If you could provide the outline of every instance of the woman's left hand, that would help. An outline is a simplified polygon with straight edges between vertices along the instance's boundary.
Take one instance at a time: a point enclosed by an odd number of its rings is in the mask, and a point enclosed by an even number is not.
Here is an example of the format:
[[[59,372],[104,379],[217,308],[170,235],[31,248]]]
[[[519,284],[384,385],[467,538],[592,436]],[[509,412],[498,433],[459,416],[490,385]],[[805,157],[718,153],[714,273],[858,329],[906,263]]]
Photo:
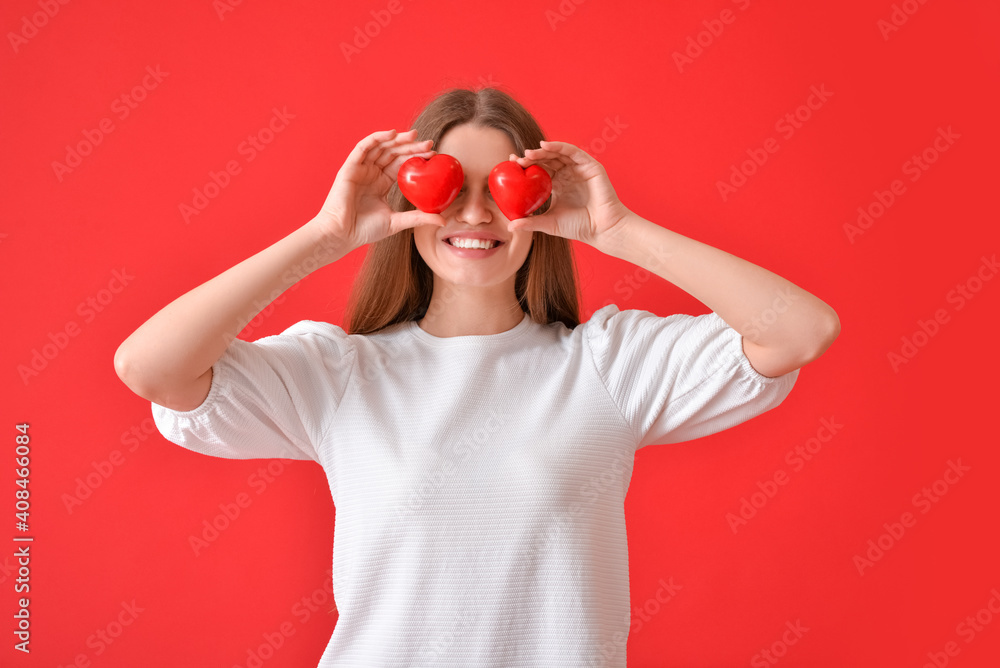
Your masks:
[[[549,209],[544,213],[511,221],[510,231],[518,229],[536,231],[579,241],[598,247],[604,240],[621,231],[618,226],[630,212],[621,202],[611,184],[604,167],[595,159],[577,146],[563,142],[541,141],[541,149],[527,149],[523,158],[512,157],[523,169],[535,163],[547,170],[552,178],[552,199]]]

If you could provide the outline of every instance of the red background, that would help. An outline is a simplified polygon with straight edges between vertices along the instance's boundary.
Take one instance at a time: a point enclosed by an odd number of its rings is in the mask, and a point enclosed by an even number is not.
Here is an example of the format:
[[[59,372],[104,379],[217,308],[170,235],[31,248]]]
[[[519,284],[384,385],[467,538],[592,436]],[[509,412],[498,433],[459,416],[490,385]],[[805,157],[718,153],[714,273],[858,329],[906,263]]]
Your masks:
[[[192,454],[153,434],[150,407],[119,382],[111,360],[120,341],[165,304],[284,236],[316,214],[350,148],[376,129],[406,129],[424,103],[448,86],[502,85],[537,116],[548,138],[579,144],[603,163],[624,204],[647,219],[770,269],[828,302],[840,315],[843,333],[823,357],[806,367],[782,406],[738,427],[697,441],[640,450],[627,502],[633,607],[653,611],[628,640],[629,666],[773,665],[757,654],[776,645],[782,666],[921,666],[953,643],[949,666],[998,666],[1000,622],[987,607],[999,582],[997,546],[996,326],[1000,280],[969,281],[997,251],[997,3],[910,1],[901,27],[882,35],[894,3],[729,2],[409,2],[390,15],[387,2],[242,2],[221,15],[211,0],[172,3],[70,2],[46,19],[37,0],[3,3],[2,177],[6,196],[0,231],[4,329],[2,533],[14,536],[14,424],[31,424],[31,655],[13,651],[14,541],[0,551],[3,665],[98,666],[242,666],[283,625],[292,631],[263,666],[315,666],[336,622],[328,587],[335,510],[320,467],[282,459],[264,488],[256,474],[266,460],[231,461]],[[623,262],[576,244],[586,317],[608,302],[667,315],[710,310],[688,294]],[[365,252],[360,250],[305,279],[242,335],[253,340],[307,318],[342,324],[348,288]],[[716,185],[771,136],[780,148],[725,202]],[[196,557],[188,541],[243,492],[253,501]],[[868,229],[850,239],[844,227],[898,178],[906,189]],[[781,469],[788,480],[735,534],[726,518]],[[241,169],[188,223],[178,210],[232,159]],[[916,522],[861,574],[854,560],[906,511]],[[940,127],[960,136],[915,182],[903,164],[932,145]],[[275,107],[295,117],[249,162],[239,144],[268,124]],[[817,435],[825,417],[843,427],[798,471],[785,456]],[[70,173],[53,168],[106,117],[114,127]],[[806,102],[815,84],[831,94],[789,138],[774,123]],[[947,320],[896,370],[888,357],[941,309]],[[958,459],[970,469],[933,503],[913,501]],[[142,84],[147,66],[165,75],[126,116],[117,100]],[[674,55],[708,27],[722,31],[679,69]],[[350,58],[342,48],[378,16],[391,19]],[[972,637],[958,625],[978,612],[985,623]],[[786,622],[809,630],[782,648]],[[960,283],[979,290],[959,307],[953,291]],[[300,602],[311,595],[324,604],[306,620]],[[656,591],[670,581],[681,588],[660,606]],[[110,645],[97,641],[99,631],[119,633]],[[731,24],[712,23],[727,8]]]

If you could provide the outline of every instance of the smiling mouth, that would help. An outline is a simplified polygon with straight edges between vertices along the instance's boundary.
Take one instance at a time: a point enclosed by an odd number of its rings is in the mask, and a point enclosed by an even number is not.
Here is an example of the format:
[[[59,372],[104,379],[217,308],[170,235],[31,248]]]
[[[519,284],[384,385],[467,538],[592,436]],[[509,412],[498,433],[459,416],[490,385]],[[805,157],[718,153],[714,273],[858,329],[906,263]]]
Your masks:
[[[490,239],[473,239],[456,237],[452,237],[445,240],[448,244],[458,248],[488,250],[496,247],[504,243],[499,241]]]

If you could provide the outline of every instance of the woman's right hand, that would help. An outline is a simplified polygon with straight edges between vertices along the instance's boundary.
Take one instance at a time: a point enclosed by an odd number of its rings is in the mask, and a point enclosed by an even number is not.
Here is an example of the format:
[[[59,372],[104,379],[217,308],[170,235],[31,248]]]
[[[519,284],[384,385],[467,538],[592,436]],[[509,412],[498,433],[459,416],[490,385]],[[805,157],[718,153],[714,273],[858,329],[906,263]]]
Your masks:
[[[415,156],[429,158],[437,152],[430,150],[431,140],[415,142],[416,129],[401,133],[390,130],[372,133],[356,145],[341,168],[321,210],[313,222],[319,225],[324,235],[352,249],[377,241],[403,230],[424,224],[444,225],[446,221],[441,215],[427,213],[417,210],[398,212],[391,209],[385,197],[396,180],[399,168],[407,160]]]

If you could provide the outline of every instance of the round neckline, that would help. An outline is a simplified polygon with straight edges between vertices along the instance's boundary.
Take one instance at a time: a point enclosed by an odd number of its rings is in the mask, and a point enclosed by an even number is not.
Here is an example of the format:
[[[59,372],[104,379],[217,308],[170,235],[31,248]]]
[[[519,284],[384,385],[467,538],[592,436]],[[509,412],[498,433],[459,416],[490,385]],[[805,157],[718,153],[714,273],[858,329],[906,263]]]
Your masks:
[[[419,340],[439,346],[459,345],[469,343],[503,342],[516,338],[528,330],[532,322],[528,313],[524,312],[521,321],[511,329],[495,334],[473,335],[463,335],[448,337],[439,337],[431,334],[420,327],[416,320],[411,320],[406,323],[408,331]]]

